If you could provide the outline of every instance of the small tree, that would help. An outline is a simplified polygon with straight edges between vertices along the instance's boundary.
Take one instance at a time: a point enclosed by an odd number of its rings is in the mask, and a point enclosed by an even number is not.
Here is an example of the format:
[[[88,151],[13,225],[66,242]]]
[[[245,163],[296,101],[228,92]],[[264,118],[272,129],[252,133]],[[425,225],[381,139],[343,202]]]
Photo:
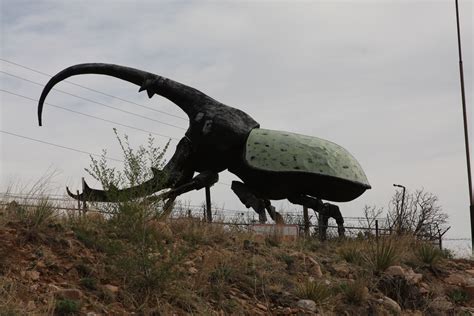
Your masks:
[[[369,228],[368,229],[368,231],[371,231],[375,229],[375,224],[376,220],[380,219],[380,215],[382,214],[384,210],[383,207],[378,207],[375,205],[371,206],[367,205],[365,205],[363,211],[363,219],[359,220],[359,222],[360,226]]]
[[[96,159],[92,156],[90,156],[91,161],[90,168],[85,168],[85,171],[95,179],[100,182],[103,188],[107,190],[114,187],[118,188],[130,186],[134,186],[143,182],[153,176],[151,167],[161,169],[165,164],[164,156],[169,146],[170,142],[169,140],[163,148],[155,147],[154,143],[155,139],[150,135],[148,137],[147,146],[140,145],[135,151],[130,147],[128,135],[124,135],[122,139],[118,133],[116,127],[113,130],[121,148],[124,160],[123,171],[108,166],[108,162],[106,157],[107,151],[103,149],[100,159]]]
[[[405,194],[405,201],[402,203],[403,195],[401,192],[396,192],[391,200],[387,216],[387,221],[389,228],[398,233],[411,233],[422,236],[432,236],[435,232],[439,232],[447,224],[448,216],[442,209],[439,203],[438,197],[432,193],[424,191],[424,189],[419,189],[411,193],[407,191]],[[403,203],[403,209],[400,207]]]
[[[116,190],[121,188],[135,186],[153,177],[151,167],[162,169],[165,164],[164,156],[169,146],[170,142],[169,140],[162,149],[154,145],[155,139],[149,134],[146,146],[141,145],[135,150],[131,148],[127,134],[121,137],[115,128],[113,130],[122,151],[123,157],[123,170],[119,170],[115,167],[110,167],[107,158],[107,151],[104,149],[99,160],[90,155],[91,162],[90,167],[84,169],[88,174],[101,183],[102,187],[113,195]],[[115,214],[123,213],[124,208],[123,203],[127,203],[127,201],[121,201],[122,203],[101,205],[101,208],[106,210]],[[161,209],[147,207],[147,210],[161,211]],[[136,202],[140,203],[144,200],[139,198]],[[124,209],[135,209],[128,206]],[[149,214],[142,214],[147,218]]]

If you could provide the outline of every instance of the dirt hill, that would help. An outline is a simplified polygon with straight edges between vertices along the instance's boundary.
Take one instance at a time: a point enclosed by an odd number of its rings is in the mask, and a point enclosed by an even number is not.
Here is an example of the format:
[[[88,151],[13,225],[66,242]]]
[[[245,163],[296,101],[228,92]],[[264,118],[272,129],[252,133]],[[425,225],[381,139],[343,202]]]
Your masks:
[[[208,224],[189,218],[164,223],[154,220],[134,207],[123,208],[121,213],[107,220],[97,213],[81,217],[60,216],[44,205],[33,209],[7,208],[0,211],[0,315],[126,315],[131,314],[174,315],[194,314],[215,315],[237,314],[262,315],[474,315],[474,261],[452,259],[449,254],[407,237],[388,238],[379,240],[337,240],[320,242],[312,238],[284,242],[279,235],[258,237],[235,228]]]

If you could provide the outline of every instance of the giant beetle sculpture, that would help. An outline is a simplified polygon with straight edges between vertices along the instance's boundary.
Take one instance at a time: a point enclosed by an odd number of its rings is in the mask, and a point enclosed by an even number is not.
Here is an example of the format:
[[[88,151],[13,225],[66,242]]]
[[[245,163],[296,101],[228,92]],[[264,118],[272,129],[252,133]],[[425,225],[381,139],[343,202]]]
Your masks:
[[[150,98],[156,94],[166,98],[173,102],[187,114],[190,124],[183,138],[179,141],[175,153],[162,170],[153,169],[154,177],[140,185],[123,189],[115,189],[113,194],[104,190],[92,189],[85,184],[83,192],[77,196],[68,190],[69,195],[76,199],[100,202],[114,202],[121,197],[132,198],[145,197],[165,189],[170,189],[159,196],[169,205],[181,194],[215,184],[218,180],[218,173],[227,169],[243,181],[232,181],[232,189],[247,208],[252,207],[259,215],[261,223],[266,221],[265,208],[274,221],[280,222],[281,218],[271,205],[270,200],[288,199],[292,203],[303,205],[319,212],[322,204],[320,199],[341,202],[353,200],[371,187],[360,165],[348,151],[334,143],[318,138],[286,132],[263,129],[252,117],[240,110],[223,104],[193,88],[158,75],[132,68],[112,64],[91,63],[72,66],[58,73],[47,83],[40,97],[38,108],[39,125],[42,126],[42,113],[44,101],[53,86],[71,76],[87,74],[97,74],[115,77],[141,86],[139,91],[146,91]],[[332,217],[339,217],[338,226],[343,225],[342,217],[338,210]]]

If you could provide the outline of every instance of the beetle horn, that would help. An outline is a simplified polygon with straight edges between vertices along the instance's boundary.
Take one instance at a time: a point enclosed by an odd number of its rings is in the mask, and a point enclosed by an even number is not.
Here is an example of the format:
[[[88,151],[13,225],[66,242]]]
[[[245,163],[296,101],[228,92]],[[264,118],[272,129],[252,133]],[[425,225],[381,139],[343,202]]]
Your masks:
[[[79,194],[74,194],[66,187],[67,192],[69,196],[77,200],[96,202],[113,202],[129,200],[141,197],[147,196],[168,187],[169,185],[164,171],[152,168],[153,178],[139,185],[123,189],[119,189],[114,186],[110,186],[108,190],[99,190],[90,188],[84,180],[83,192]]]
[[[155,93],[162,96],[177,104],[190,118],[199,112],[199,104],[219,103],[198,90],[164,77],[133,68],[113,64],[95,63],[87,63],[85,64],[80,64],[69,67],[63,70],[50,79],[43,90],[38,105],[38,119],[40,127],[42,124],[42,114],[44,102],[48,94],[55,85],[61,81],[75,75],[94,74],[106,75],[118,78],[135,84],[141,87],[139,91],[146,90],[150,99]]]

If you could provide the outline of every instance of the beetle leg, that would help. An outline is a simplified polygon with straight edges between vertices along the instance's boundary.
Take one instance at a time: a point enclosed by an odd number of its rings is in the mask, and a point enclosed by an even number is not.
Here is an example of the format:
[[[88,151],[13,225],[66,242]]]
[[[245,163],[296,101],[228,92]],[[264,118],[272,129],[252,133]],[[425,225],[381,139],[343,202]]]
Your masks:
[[[271,204],[270,200],[266,199],[263,199],[263,200],[265,207],[265,208],[274,222],[279,225],[283,225],[284,224],[284,220],[280,213],[276,211],[275,207]]]
[[[243,204],[248,208],[252,207],[259,216],[259,223],[264,224],[267,220],[265,209],[265,204],[264,200],[257,198],[256,196],[244,183],[236,181],[232,181],[231,188],[238,197]]]
[[[312,209],[319,214],[318,222],[319,234],[321,240],[325,240],[328,226],[328,221],[331,217],[335,219],[338,227],[338,233],[339,237],[344,237],[345,230],[344,225],[344,220],[338,206],[331,204],[327,203],[323,203],[320,199],[309,196],[303,195],[288,197],[288,199],[291,203],[296,204],[302,205]]]

